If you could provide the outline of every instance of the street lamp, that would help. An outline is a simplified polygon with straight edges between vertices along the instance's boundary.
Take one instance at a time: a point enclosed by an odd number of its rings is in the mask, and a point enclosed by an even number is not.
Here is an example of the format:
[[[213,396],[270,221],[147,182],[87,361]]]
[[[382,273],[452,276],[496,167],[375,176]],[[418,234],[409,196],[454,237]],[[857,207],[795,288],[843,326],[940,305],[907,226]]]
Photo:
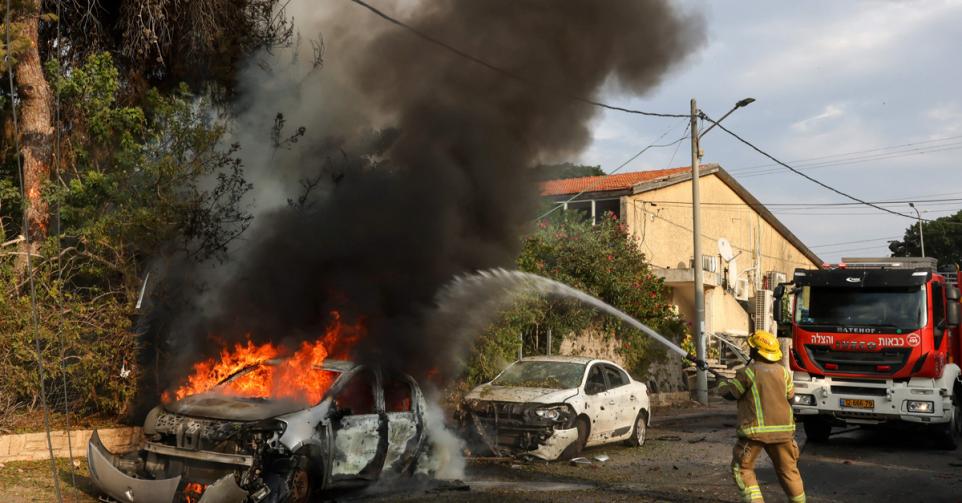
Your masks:
[[[921,214],[914,204],[910,201],[909,206],[914,209],[917,214],[918,220],[918,225],[920,237],[920,241],[921,253],[922,257],[925,257],[924,238],[923,234]]]
[[[705,310],[703,268],[702,260],[700,222],[699,160],[702,155],[700,147],[700,138],[736,110],[754,102],[754,98],[746,98],[736,103],[734,107],[699,135],[697,130],[699,114],[695,98],[691,100],[691,115],[690,119],[691,137],[691,153],[693,226],[693,255],[694,269],[693,274],[695,309],[694,333],[696,348],[696,359],[700,362],[705,362],[707,356],[705,334]],[[706,370],[701,367],[705,364],[701,363],[697,366],[696,395],[695,399],[706,406],[708,402],[708,386]]]
[[[713,123],[704,131],[699,135],[698,134],[699,139],[709,132],[713,128],[719,123],[720,123],[732,113],[736,110],[740,108],[744,107],[754,102],[756,99],[748,97],[737,102],[733,108],[726,113],[719,119]]]

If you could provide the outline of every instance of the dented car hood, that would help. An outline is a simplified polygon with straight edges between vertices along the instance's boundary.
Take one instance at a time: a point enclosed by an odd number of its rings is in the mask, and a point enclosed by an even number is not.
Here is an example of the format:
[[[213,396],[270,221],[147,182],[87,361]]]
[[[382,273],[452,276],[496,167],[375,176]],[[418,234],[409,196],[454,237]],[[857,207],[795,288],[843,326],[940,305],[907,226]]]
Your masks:
[[[237,421],[255,421],[264,420],[305,409],[311,406],[307,403],[289,400],[268,400],[233,397],[215,393],[204,393],[186,397],[165,405],[164,408],[169,412],[186,416]]]
[[[500,386],[489,384],[483,384],[470,392],[465,398],[469,400],[528,403],[561,403],[577,394],[577,388],[565,389],[556,389],[521,387]]]

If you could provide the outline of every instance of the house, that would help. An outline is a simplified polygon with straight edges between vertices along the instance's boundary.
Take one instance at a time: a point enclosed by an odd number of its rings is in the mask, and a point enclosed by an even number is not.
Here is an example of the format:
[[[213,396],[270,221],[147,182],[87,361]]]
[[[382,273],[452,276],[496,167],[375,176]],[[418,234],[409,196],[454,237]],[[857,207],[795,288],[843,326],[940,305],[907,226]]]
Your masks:
[[[702,257],[693,258],[691,167],[546,181],[541,183],[541,196],[560,204],[565,211],[577,211],[585,218],[596,222],[607,213],[612,213],[624,223],[655,271],[671,289],[672,302],[684,318],[694,320],[694,266],[703,267],[706,333],[746,334],[755,326],[754,313],[770,306],[771,294],[764,291],[790,278],[795,268],[818,268],[823,262],[760,202],[718,164],[707,164],[700,167],[701,224]],[[771,321],[759,318],[757,326],[771,329]]]

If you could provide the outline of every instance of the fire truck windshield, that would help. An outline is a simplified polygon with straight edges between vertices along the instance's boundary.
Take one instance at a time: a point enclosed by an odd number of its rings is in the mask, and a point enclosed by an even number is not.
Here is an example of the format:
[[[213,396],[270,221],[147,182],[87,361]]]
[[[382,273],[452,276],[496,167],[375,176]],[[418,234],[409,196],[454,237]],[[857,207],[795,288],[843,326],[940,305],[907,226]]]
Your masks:
[[[856,326],[906,330],[915,330],[926,325],[926,306],[925,285],[908,287],[852,288],[817,286],[804,286],[796,292],[795,322],[799,325],[812,325],[842,327]]]

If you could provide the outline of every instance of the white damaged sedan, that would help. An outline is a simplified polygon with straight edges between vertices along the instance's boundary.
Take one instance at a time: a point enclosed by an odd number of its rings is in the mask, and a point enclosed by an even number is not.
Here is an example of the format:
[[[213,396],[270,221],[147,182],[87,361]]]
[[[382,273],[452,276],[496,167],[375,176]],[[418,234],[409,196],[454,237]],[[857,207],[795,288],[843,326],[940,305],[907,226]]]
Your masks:
[[[636,446],[643,446],[650,417],[650,404],[646,385],[635,380],[621,367],[609,361],[583,357],[540,356],[521,359],[510,365],[489,383],[478,386],[465,396],[461,424],[471,437],[496,455],[528,455],[547,460],[569,459],[578,455],[584,447],[620,441]]]

